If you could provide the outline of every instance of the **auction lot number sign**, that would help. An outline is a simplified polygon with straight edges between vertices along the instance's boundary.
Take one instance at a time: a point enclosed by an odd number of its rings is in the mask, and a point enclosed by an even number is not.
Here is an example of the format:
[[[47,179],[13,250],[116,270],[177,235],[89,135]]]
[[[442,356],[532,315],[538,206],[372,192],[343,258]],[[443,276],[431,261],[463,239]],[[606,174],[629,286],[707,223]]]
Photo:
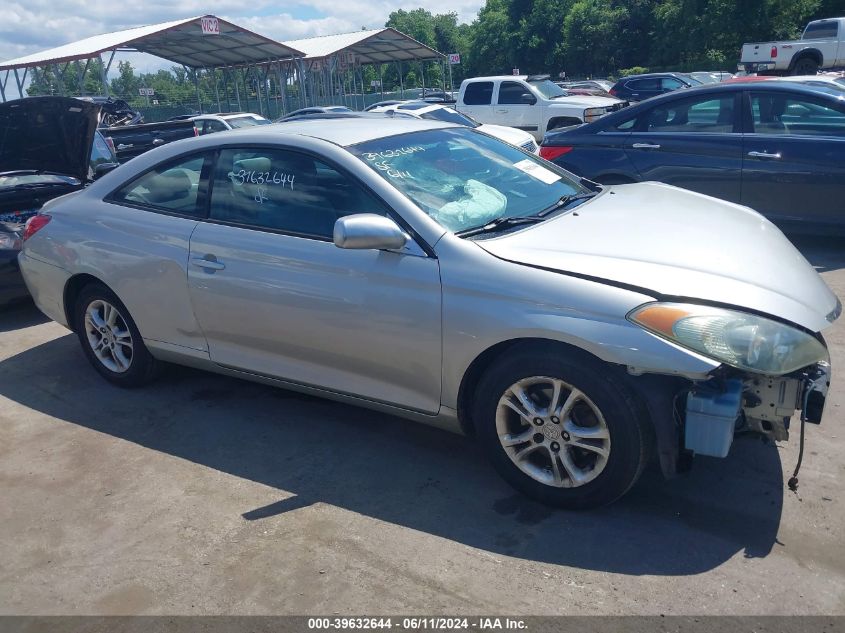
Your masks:
[[[220,31],[218,18],[214,17],[201,17],[201,26],[203,35],[219,35]]]

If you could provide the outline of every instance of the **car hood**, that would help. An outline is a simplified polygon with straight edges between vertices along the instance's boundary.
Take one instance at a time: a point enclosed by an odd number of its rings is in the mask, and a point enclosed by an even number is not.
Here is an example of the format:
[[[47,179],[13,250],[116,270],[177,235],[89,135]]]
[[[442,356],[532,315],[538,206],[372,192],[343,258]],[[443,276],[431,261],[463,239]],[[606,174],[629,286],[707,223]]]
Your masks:
[[[716,302],[775,316],[818,332],[838,317],[839,301],[815,270],[773,224],[751,209],[656,182],[607,187],[599,196],[565,214],[520,231],[476,242],[481,248],[502,259],[647,291],[656,298]]]
[[[577,105],[575,106],[582,106],[586,108],[597,107],[608,107],[619,103],[622,100],[611,97],[571,95],[552,99],[549,105],[553,107],[556,105],[567,106]]]
[[[530,141],[534,142],[534,137],[529,133],[515,128],[490,124],[480,124],[477,129],[489,135],[505,141],[513,145],[520,146]]]
[[[100,109],[100,105],[71,98],[52,96],[22,98],[0,104],[0,172],[27,170],[43,171],[69,175],[83,182],[88,178],[89,160]]]

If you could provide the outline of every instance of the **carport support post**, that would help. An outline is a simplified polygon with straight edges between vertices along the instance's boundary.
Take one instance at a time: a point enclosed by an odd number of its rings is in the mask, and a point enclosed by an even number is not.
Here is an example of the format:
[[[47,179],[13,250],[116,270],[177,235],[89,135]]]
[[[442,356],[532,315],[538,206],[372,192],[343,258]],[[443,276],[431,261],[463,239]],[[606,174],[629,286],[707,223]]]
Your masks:
[[[249,66],[246,66],[242,71],[242,76],[245,92],[244,97],[246,101],[246,111],[250,111],[249,87],[248,82],[249,70]]]
[[[199,113],[203,114],[202,102],[200,93],[199,82],[199,68],[189,68],[183,64],[183,69],[189,74],[193,74],[196,95]]]
[[[241,99],[240,97],[238,79],[236,70],[232,70],[235,75],[233,78],[233,82],[235,90],[235,94],[238,108],[238,111],[242,111]]]
[[[267,118],[274,118],[272,111],[270,71],[269,63],[263,66],[263,83],[265,91]]]
[[[300,58],[297,62],[298,67],[297,71],[299,87],[300,87],[300,97],[301,107],[307,107],[308,95],[306,89],[306,83],[303,60]]]
[[[286,88],[287,84],[287,80],[286,65],[283,72],[283,64],[279,63],[277,66],[277,72],[280,89],[282,111],[281,115],[286,115],[288,110],[287,107],[287,92]]]
[[[98,56],[101,62],[101,80],[104,96],[108,97],[110,96],[107,76],[115,54],[115,50],[112,50],[107,64],[103,62],[102,56]]]
[[[253,73],[256,89],[258,112],[259,116],[264,114],[263,110],[261,78],[257,67],[255,67]]]
[[[85,92],[84,84],[85,76],[88,70],[90,62],[90,57],[86,62],[86,63],[80,74],[78,84],[78,90],[80,95],[84,96]],[[77,71],[81,68],[81,64],[78,59],[76,62]]]
[[[401,61],[397,61],[398,72],[399,76],[400,84],[400,94],[402,98],[403,100],[404,98],[404,86],[402,72],[402,68]]]
[[[217,105],[217,111],[222,112],[219,90],[218,82],[218,78],[216,74],[217,70],[215,67],[212,71],[214,79],[214,84],[215,94]]]
[[[24,98],[23,89],[23,82],[25,82],[26,76],[26,71],[24,74],[24,78],[22,82],[19,75],[17,69],[14,69],[14,74],[16,81],[16,83],[20,97],[20,98]]]
[[[379,84],[381,95],[381,100],[384,100],[384,96],[383,73],[383,64],[379,63],[381,64],[378,64],[379,74]]]
[[[5,104],[6,100],[5,88],[7,84],[10,72],[9,70],[6,70],[4,79],[0,83],[0,97],[2,97],[2,100]]]

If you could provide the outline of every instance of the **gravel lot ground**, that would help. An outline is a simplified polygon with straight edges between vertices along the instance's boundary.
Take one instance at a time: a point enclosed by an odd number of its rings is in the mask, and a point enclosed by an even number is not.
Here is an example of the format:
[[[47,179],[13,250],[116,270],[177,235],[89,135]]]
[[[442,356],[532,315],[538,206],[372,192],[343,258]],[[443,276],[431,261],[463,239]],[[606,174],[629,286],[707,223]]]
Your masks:
[[[86,363],[73,336],[27,304],[0,312],[0,614],[503,614],[845,614],[845,317],[828,332],[835,374],[824,424],[808,427],[807,450],[797,495],[784,487],[797,458],[797,438],[779,448],[751,438],[737,439],[727,460],[698,458],[691,474],[667,483],[652,469],[631,493],[613,507],[587,513],[556,512],[521,498],[500,481],[470,440],[382,415],[255,384],[179,368],[170,369],[159,383],[142,390],[124,391],[107,385]],[[839,296],[845,298],[845,240],[797,239],[797,243]]]

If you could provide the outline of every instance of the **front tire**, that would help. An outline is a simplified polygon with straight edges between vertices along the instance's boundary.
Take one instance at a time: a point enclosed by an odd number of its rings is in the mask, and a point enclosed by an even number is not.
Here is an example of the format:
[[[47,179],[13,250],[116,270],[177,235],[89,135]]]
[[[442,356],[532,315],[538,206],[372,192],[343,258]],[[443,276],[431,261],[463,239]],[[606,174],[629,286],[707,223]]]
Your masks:
[[[522,493],[545,504],[568,509],[585,509],[609,504],[624,495],[636,482],[647,461],[650,434],[630,391],[610,367],[581,353],[569,355],[566,350],[551,352],[532,346],[505,357],[493,365],[480,380],[474,410],[474,419],[479,438],[492,464],[505,480]]]
[[[155,376],[158,368],[157,363],[145,346],[139,331],[126,308],[113,292],[101,284],[89,284],[83,288],[76,300],[74,314],[75,329],[84,353],[96,371],[110,382],[121,387],[137,387],[149,383]]]

